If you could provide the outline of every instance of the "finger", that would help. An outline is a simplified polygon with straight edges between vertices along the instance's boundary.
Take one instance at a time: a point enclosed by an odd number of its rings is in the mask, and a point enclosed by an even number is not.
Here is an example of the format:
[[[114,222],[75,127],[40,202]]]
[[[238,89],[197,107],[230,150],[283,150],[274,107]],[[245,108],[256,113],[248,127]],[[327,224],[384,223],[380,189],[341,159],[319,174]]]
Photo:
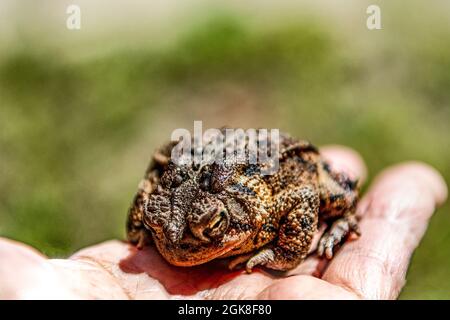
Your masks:
[[[257,297],[257,299],[272,300],[330,300],[334,299],[341,300],[354,300],[360,298],[351,291],[339,286],[333,285],[321,279],[303,275],[300,275],[278,280],[263,290]]]
[[[76,296],[71,292],[60,286],[60,279],[57,271],[50,265],[45,257],[34,249],[25,245],[8,239],[0,238],[0,299],[72,299]]]
[[[425,231],[429,220],[436,207],[444,202],[447,196],[447,188],[443,179],[437,171],[427,165],[418,163],[405,163],[386,170],[377,178],[373,185],[359,205],[357,210],[361,215],[364,211],[364,217],[360,224],[362,235],[358,240],[347,243],[337,254],[329,265],[323,276],[324,280],[352,290],[362,298],[371,299],[392,299],[397,297],[404,283],[406,273],[412,253],[417,246]]]
[[[128,299],[168,299],[168,293],[157,280],[149,276],[137,265],[137,261],[142,263],[143,257],[145,258],[144,263],[155,269],[161,269],[160,259],[154,259],[156,254],[155,251],[148,248],[144,250],[138,250],[132,246],[124,242],[116,240],[111,240],[93,246],[82,249],[70,257],[70,260],[78,262],[82,264],[90,264],[104,272],[85,272],[83,276],[85,278],[96,280],[91,282],[95,285],[99,277],[105,277],[102,273],[107,273],[110,279],[104,279],[104,282],[113,283],[119,287],[113,286],[118,296],[121,292],[125,293]],[[128,261],[130,256],[134,256],[138,253],[139,259],[135,259],[125,266],[125,261]],[[110,292],[115,291],[110,288]]]
[[[354,150],[344,146],[332,145],[321,147],[320,152],[323,158],[330,164],[331,168],[337,172],[343,172],[353,179],[358,179],[361,183],[366,179],[367,173],[367,169],[361,156]],[[311,275],[320,276],[327,264],[328,260],[321,259],[314,255],[312,255],[294,269],[289,271],[286,275]],[[310,252],[315,251],[319,240],[324,231],[326,226],[324,225],[323,227],[314,237]]]
[[[364,182],[367,176],[367,170],[364,162],[361,156],[357,152],[350,148],[344,146],[334,145],[328,145],[320,148],[320,152],[323,157],[330,165],[332,169],[338,172],[342,172],[346,173],[349,177],[353,179],[357,179],[362,182]]]

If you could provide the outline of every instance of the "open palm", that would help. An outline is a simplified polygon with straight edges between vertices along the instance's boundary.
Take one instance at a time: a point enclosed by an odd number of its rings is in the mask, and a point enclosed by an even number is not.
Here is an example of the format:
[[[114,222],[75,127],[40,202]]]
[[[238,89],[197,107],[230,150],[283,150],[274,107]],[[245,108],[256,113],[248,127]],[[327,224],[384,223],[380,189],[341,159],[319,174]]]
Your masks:
[[[114,240],[83,249],[67,259],[49,259],[28,246],[6,239],[0,239],[0,298],[13,299],[17,298],[34,299],[54,298],[59,299],[160,299],[175,298],[208,299],[392,299],[397,297],[403,285],[410,258],[426,229],[429,219],[437,206],[446,201],[447,189],[441,176],[429,166],[412,162],[398,165],[387,169],[378,176],[358,206],[357,213],[361,220],[360,224],[362,235],[357,241],[348,241],[337,253],[332,261],[321,260],[312,253],[308,259],[294,270],[287,273],[275,273],[257,267],[251,275],[242,270],[230,271],[226,268],[226,261],[218,260],[196,267],[185,268],[172,266],[166,263],[152,246],[139,251],[125,242]],[[361,159],[355,152],[343,147],[330,146],[322,149],[323,154],[337,170],[342,170],[354,177],[365,178],[365,167]]]

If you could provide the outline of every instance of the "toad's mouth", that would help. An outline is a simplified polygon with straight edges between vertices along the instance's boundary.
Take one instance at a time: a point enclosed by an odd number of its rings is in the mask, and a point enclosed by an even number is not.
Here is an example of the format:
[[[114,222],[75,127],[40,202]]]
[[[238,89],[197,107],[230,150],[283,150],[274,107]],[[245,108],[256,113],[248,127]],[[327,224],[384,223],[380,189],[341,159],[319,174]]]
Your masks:
[[[175,245],[168,242],[163,242],[156,241],[156,246],[163,257],[171,264],[177,266],[193,266],[202,264],[222,256],[234,249],[239,247],[247,240],[248,235],[244,233],[238,233],[237,230],[232,229],[219,241],[215,241],[206,243],[201,241],[188,232],[185,235],[181,241]]]

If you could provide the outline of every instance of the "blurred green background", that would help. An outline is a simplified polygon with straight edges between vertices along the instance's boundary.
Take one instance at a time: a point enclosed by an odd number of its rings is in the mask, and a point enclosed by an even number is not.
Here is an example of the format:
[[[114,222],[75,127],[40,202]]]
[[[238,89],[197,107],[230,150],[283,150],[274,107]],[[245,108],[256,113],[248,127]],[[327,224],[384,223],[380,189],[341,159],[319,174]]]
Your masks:
[[[316,144],[345,144],[359,151],[366,160],[371,178],[388,165],[411,159],[424,161],[435,166],[450,182],[450,3],[446,1],[282,1],[213,1],[86,1],[24,1],[3,0],[0,7],[0,235],[23,241],[54,257],[63,257],[84,246],[112,238],[123,238],[126,211],[154,148],[167,139],[175,128],[192,129],[194,120],[203,120],[205,128],[222,126],[279,128],[296,136],[310,139]],[[401,299],[450,299],[450,214],[448,203],[434,215],[427,233],[414,257]],[[373,2],[381,7],[383,29],[371,31],[366,28],[366,7]],[[81,7],[81,30],[66,29],[66,7],[73,2]]]

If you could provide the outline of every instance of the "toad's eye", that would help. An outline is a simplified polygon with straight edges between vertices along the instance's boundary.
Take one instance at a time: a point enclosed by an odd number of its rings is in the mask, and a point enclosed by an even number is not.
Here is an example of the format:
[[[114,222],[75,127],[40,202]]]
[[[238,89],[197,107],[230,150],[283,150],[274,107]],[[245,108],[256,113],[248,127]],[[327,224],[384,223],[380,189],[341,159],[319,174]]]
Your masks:
[[[181,174],[176,174],[173,179],[172,182],[171,187],[177,187],[182,184],[182,183],[184,180],[184,176]]]
[[[211,179],[211,174],[208,172],[204,172],[200,177],[199,181],[199,185],[202,190],[204,191],[208,191],[210,187]]]
[[[187,176],[187,175],[181,172],[166,171],[163,175],[162,174],[161,181],[162,185],[167,188],[175,188],[179,186],[186,180]]]

